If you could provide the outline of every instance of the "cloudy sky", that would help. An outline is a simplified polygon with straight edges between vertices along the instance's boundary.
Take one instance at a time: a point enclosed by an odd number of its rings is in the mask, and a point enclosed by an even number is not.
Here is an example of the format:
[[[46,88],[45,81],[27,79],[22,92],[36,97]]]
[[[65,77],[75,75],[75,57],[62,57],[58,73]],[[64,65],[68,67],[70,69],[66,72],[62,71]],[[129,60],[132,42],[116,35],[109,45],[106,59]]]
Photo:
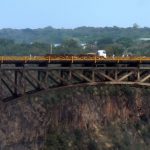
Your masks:
[[[97,27],[112,26],[127,27],[131,26],[135,23],[142,27],[150,27],[150,0],[0,0],[0,28],[40,28],[50,26],[57,28],[73,28],[81,26],[92,26]]]

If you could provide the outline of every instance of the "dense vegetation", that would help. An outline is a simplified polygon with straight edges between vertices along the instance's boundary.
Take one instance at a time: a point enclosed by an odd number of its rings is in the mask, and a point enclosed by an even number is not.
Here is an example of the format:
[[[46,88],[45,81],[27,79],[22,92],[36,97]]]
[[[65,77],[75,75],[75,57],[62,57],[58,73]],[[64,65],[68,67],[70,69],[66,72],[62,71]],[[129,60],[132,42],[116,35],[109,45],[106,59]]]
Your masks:
[[[59,94],[56,95],[57,91],[51,92],[50,96],[44,99],[46,105],[50,111],[51,116],[54,115],[55,117],[50,124],[47,137],[45,138],[47,139],[45,144],[46,146],[45,150],[144,150],[149,150],[150,146],[150,125],[149,114],[150,116],[149,107],[149,89],[141,89],[125,86],[97,86],[92,87],[67,89],[59,90]]]
[[[51,27],[47,27],[42,29],[4,29],[0,30],[0,55],[13,55],[11,54],[19,55],[25,55],[30,54],[39,55],[49,53],[52,45],[53,53],[79,53],[96,52],[97,49],[106,49],[109,56],[113,54],[117,55],[121,55],[126,52],[127,53],[131,53],[137,55],[141,55],[150,56],[150,41],[147,39],[150,38],[150,28],[138,28],[138,26],[135,26],[127,28],[121,28],[114,26],[116,27],[93,28],[95,27],[81,27],[73,29],[56,29]],[[148,38],[145,40],[141,40],[141,38]]]

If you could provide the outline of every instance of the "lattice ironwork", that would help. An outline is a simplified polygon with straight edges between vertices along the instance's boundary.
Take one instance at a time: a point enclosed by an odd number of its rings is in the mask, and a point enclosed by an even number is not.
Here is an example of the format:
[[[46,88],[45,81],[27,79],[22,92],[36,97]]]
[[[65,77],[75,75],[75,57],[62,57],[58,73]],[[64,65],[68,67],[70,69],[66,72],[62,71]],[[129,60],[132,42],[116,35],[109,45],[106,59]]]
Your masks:
[[[5,65],[1,65],[0,70],[0,97],[3,102],[7,101],[39,92],[44,91],[51,89],[63,87],[67,87],[87,85],[110,84],[117,85],[124,84],[128,85],[141,86],[150,87],[150,69],[149,64],[144,65],[136,64],[118,64],[120,63],[114,64],[80,64],[76,65],[66,64],[61,64],[57,65],[45,63],[43,64],[29,64],[25,65],[23,64]]]

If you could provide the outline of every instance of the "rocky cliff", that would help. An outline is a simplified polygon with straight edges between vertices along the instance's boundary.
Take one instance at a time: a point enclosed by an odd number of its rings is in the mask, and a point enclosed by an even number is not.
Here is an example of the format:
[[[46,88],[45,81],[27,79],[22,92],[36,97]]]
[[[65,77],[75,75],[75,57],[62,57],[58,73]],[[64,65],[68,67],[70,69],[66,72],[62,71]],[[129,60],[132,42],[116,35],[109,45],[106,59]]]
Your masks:
[[[57,90],[52,90],[46,93],[40,94],[42,95],[31,96],[27,98],[7,103],[0,103],[0,150],[46,150],[69,149],[73,150],[82,149],[96,150],[107,149],[142,149],[150,149],[150,90],[148,89],[137,88],[122,86],[98,86],[96,87],[85,87]]]

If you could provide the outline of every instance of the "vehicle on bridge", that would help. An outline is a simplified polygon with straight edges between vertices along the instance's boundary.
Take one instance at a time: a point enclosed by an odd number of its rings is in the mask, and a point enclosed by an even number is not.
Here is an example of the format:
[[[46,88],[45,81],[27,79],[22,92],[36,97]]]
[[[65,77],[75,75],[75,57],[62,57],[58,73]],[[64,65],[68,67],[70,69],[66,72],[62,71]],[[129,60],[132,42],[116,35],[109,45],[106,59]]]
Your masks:
[[[88,53],[85,55],[91,56],[95,56],[93,55],[97,56],[100,56],[104,58],[106,58],[107,57],[106,52],[106,50],[97,50],[97,52],[95,53]]]
[[[97,53],[98,56],[101,56],[105,58],[107,57],[106,52],[106,50],[98,50]]]

